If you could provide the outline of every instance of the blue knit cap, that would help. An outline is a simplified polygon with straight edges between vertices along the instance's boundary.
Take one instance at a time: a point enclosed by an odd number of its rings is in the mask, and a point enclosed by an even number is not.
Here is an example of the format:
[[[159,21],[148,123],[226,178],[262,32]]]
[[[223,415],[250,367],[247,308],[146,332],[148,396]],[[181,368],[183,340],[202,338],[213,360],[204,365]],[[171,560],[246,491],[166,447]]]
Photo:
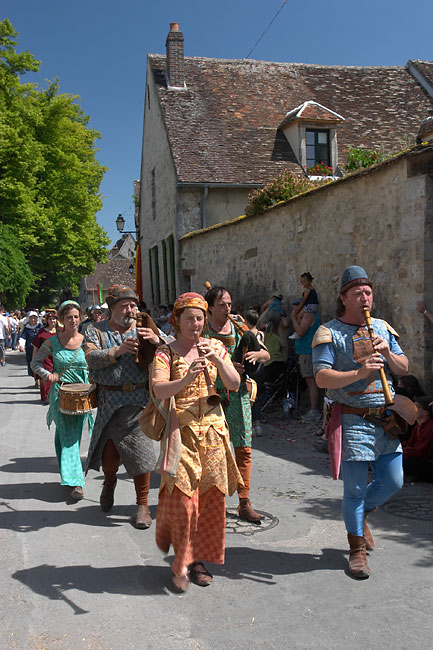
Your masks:
[[[340,293],[347,290],[352,287],[358,285],[367,285],[371,287],[372,285],[371,281],[369,280],[366,272],[363,268],[359,266],[354,265],[346,268],[342,275]]]

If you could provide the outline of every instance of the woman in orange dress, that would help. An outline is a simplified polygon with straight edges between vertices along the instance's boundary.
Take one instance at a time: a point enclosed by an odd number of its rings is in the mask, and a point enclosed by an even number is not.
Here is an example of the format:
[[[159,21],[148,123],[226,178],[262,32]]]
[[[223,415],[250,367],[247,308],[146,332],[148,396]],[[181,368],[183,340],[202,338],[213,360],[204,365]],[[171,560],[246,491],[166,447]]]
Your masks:
[[[208,586],[213,578],[202,562],[223,564],[225,551],[225,495],[234,494],[242,480],[230,448],[229,434],[221,405],[211,406],[207,403],[208,392],[203,370],[206,366],[213,384],[218,374],[228,390],[238,390],[240,379],[223,344],[219,340],[200,338],[199,344],[195,343],[195,332],[200,336],[206,321],[207,303],[200,294],[186,293],[177,299],[170,319],[176,331],[176,342],[160,346],[155,354],[152,376],[152,390],[157,400],[164,400],[174,395],[181,437],[181,456],[175,479],[166,474],[162,475],[156,521],[156,542],[159,548],[167,553],[172,543],[175,557],[172,567],[174,588],[179,591],[186,591],[190,580],[201,586]]]

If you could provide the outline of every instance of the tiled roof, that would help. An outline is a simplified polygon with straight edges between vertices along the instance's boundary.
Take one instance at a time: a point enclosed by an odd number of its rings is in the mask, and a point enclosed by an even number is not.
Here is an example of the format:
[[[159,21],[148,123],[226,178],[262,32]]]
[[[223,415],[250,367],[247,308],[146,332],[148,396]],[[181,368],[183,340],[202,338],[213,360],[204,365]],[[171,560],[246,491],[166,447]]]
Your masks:
[[[132,273],[128,270],[132,263],[134,267],[134,260],[119,258],[115,258],[106,263],[98,263],[93,273],[86,277],[86,289],[96,289],[98,283],[102,286],[105,291],[113,284],[122,284],[129,286],[135,290],[135,272]]]
[[[361,146],[393,152],[414,144],[421,122],[433,110],[433,101],[405,67],[353,67],[264,62],[251,60],[229,60],[185,57],[185,76],[186,90],[168,90],[165,78],[166,56],[150,54],[149,59],[165,119],[179,182],[251,184],[266,182],[284,168],[301,171],[293,152],[283,133],[277,129],[288,112],[310,99],[344,117],[345,121],[337,127],[340,167],[345,161],[345,152],[349,146]],[[433,67],[433,63],[426,63],[429,70]]]

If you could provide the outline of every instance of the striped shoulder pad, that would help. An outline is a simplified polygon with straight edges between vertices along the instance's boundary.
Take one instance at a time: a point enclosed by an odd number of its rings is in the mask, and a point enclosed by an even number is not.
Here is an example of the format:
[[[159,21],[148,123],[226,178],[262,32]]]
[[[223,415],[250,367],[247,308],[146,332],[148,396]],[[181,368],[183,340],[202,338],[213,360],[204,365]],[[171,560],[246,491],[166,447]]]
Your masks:
[[[320,325],[316,331],[312,343],[312,348],[316,347],[316,346],[324,343],[328,343],[332,342],[332,335],[330,330],[324,325]]]
[[[400,337],[398,333],[395,330],[387,321],[383,321],[383,322],[387,329],[394,337],[398,338]]]

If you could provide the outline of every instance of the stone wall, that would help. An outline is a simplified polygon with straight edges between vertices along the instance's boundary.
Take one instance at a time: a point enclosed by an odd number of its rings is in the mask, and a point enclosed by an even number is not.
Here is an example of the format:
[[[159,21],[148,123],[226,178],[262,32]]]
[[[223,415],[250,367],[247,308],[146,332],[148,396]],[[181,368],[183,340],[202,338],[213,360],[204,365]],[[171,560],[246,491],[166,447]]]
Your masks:
[[[176,174],[171,154],[158,96],[154,83],[152,73],[148,66],[145,102],[146,106],[143,130],[143,138],[140,189],[140,240],[142,252],[143,287],[143,298],[148,305],[152,306],[152,293],[149,268],[149,250],[158,245],[160,300],[165,301],[165,297],[162,262],[163,256],[161,242],[172,234],[177,247],[178,236],[176,224],[177,205]],[[152,171],[154,175],[154,189],[153,186]]]
[[[410,359],[410,370],[430,386],[433,331],[432,325],[416,311],[416,302],[424,299],[433,311],[433,284],[432,189],[433,147],[425,147],[400,156],[387,163],[348,177],[268,210],[265,214],[251,218],[241,217],[231,222],[187,235],[181,239],[183,267],[195,270],[191,278],[191,289],[203,292],[203,281],[225,285],[232,291],[234,301],[241,301],[245,305],[264,301],[277,288],[289,303],[302,293],[298,278],[302,272],[311,271],[320,298],[322,323],[332,317],[342,271],[349,264],[359,264],[365,268],[374,284],[375,298],[374,316],[389,320],[401,335],[401,342]]]

